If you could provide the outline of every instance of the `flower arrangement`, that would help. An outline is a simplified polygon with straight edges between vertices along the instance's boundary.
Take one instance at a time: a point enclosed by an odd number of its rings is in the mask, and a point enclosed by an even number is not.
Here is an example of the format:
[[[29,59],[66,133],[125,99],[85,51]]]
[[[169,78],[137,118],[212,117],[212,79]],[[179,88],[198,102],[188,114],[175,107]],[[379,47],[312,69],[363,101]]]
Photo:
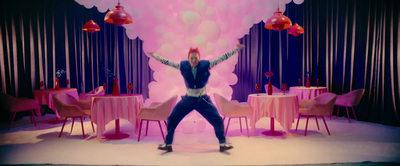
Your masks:
[[[61,69],[62,70],[57,70],[56,73],[56,78],[60,78],[62,74],[65,74],[67,72],[65,70]]]
[[[268,78],[273,76],[273,72],[271,71],[268,72],[265,72],[264,75],[269,79],[268,86],[268,90],[267,91],[268,95],[272,95],[272,88],[271,79]]]
[[[111,77],[115,79],[116,77],[117,76],[108,69],[104,68],[103,69],[107,72],[108,76],[108,77],[112,78]]]
[[[263,74],[267,77],[272,77],[273,76],[273,72],[271,71],[267,72],[266,72]]]

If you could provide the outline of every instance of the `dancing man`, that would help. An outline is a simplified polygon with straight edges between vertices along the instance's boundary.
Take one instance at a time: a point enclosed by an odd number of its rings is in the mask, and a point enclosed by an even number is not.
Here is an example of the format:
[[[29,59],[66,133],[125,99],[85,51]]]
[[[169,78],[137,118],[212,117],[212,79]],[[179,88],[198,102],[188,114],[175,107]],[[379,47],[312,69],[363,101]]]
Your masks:
[[[185,96],[182,96],[182,100],[177,103],[169,117],[168,116],[167,127],[168,133],[164,144],[159,145],[158,149],[167,151],[168,152],[172,152],[172,145],[175,129],[182,119],[194,109],[200,113],[214,128],[216,136],[219,141],[220,152],[222,152],[233,148],[233,146],[227,143],[224,134],[224,126],[223,121],[216,108],[212,103],[209,96],[206,93],[206,87],[210,74],[210,69],[233,55],[245,46],[240,44],[238,44],[236,48],[211,61],[205,60],[200,60],[200,53],[198,49],[190,49],[188,55],[188,60],[181,61],[180,63],[176,63],[157,55],[153,52],[147,53],[157,60],[164,64],[180,70],[185,82],[187,92]]]

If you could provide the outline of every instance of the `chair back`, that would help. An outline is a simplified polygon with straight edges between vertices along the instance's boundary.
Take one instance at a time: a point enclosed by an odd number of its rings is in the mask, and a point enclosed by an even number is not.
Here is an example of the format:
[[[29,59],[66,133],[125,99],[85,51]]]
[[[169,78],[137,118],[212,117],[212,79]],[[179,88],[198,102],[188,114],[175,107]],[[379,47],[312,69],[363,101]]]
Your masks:
[[[337,95],[333,93],[324,93],[320,95],[319,95],[315,98],[316,102],[316,109],[319,109],[317,115],[326,116],[330,115],[334,107],[336,99],[337,99]],[[311,107],[313,107],[312,105]]]
[[[283,90],[282,90],[278,88],[273,85],[272,86],[272,92],[275,93],[283,93]],[[266,92],[268,92],[268,84],[265,84],[264,87]]]
[[[167,120],[167,119],[171,112],[177,101],[177,96],[174,96],[165,101],[156,105],[153,104],[147,107],[142,107],[139,112],[137,116],[138,119],[158,120]]]
[[[358,90],[354,90],[346,94],[340,95],[338,97],[335,104],[341,106],[353,107],[358,105],[360,102],[365,91],[365,89],[356,89]]]
[[[165,117],[165,119],[169,116],[172,111],[172,110],[175,105],[177,101],[177,96],[174,96],[170,98],[164,102],[159,104],[158,106],[157,104],[158,109],[162,111],[160,111],[157,113],[161,116],[159,117]]]
[[[103,86],[100,86],[93,90],[95,92],[92,94],[104,95],[105,93]]]
[[[52,96],[52,99],[55,106],[59,115],[64,117],[69,116],[83,116],[84,114],[81,115],[82,110],[81,109],[79,106],[78,101],[77,99],[70,95],[65,93],[57,93]]]
[[[224,97],[219,94],[215,93],[214,94],[215,104],[221,115],[222,114],[223,116],[227,116],[225,115],[229,114],[229,109],[225,109],[224,107],[230,103],[232,102],[230,101]]]

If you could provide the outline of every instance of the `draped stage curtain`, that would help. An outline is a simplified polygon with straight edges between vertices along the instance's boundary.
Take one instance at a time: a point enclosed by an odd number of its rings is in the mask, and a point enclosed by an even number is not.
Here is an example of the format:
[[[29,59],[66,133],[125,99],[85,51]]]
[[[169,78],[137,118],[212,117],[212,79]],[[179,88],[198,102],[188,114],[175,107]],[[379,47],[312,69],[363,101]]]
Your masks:
[[[310,72],[311,84],[315,86],[318,78],[320,86],[327,86],[330,92],[341,94],[357,89],[365,88],[365,94],[359,106],[355,108],[358,119],[388,125],[400,125],[398,110],[400,106],[399,71],[400,66],[399,47],[399,2],[395,0],[305,0],[303,4],[297,5],[292,2],[286,6],[285,15],[305,29],[305,34],[296,37],[287,34],[287,30],[277,31],[265,29],[263,21],[254,25],[244,37],[238,40],[247,47],[239,53],[239,59],[235,71],[238,77],[238,83],[232,86],[233,90],[232,98],[241,101],[246,101],[248,94],[256,93],[255,84],[259,82],[262,86],[261,92],[265,92],[264,85],[269,81],[263,74],[268,71],[275,73],[271,80],[273,85],[281,89],[282,83],[287,83],[288,87],[298,86],[298,79],[305,85],[306,72]],[[112,78],[108,77],[104,69],[109,69],[118,77],[121,94],[126,92],[128,83],[133,83],[134,93],[143,93],[144,99],[148,97],[148,83],[152,81],[152,72],[148,65],[148,57],[143,53],[142,46],[143,41],[139,39],[132,40],[127,38],[124,28],[103,22],[105,13],[99,13],[95,8],[87,9],[72,0],[63,1],[45,0],[17,0],[15,1],[1,1],[0,22],[0,91],[15,96],[33,97],[33,90],[40,89],[39,82],[44,80],[45,88],[54,88],[55,72],[61,68],[68,72],[60,77],[61,87],[66,87],[66,79],[69,79],[71,87],[77,88],[79,93],[88,91],[107,83],[107,94],[112,92]],[[81,30],[84,24],[92,18],[102,30],[91,34]]]
[[[113,85],[113,78],[108,76],[106,69],[110,70],[119,80],[120,93],[126,93],[128,83],[133,83],[133,93],[140,93],[147,98],[148,92],[148,84],[151,80],[152,71],[148,66],[148,59],[142,50],[142,43],[140,39],[131,40],[126,36],[124,28],[103,22],[105,13],[99,13],[95,8],[87,9],[72,0],[64,1],[42,0],[35,1],[21,0],[19,1],[2,1],[2,7],[0,19],[1,23],[0,56],[0,71],[1,91],[16,96],[33,96],[33,90],[40,88],[40,81],[44,81],[44,88],[53,88],[55,80],[55,71],[62,69],[68,72],[60,77],[60,87],[67,87],[65,79],[69,79],[70,86],[78,89],[78,93],[90,91],[106,82],[107,88],[107,93],[111,94]],[[93,33],[82,31],[83,25],[92,18],[100,26],[101,31]]]

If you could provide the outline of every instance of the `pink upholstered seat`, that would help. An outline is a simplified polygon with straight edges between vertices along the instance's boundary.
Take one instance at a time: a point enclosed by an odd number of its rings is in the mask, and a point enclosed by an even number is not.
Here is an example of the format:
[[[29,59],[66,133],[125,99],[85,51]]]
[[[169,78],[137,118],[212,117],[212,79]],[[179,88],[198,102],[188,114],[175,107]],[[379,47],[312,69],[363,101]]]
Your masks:
[[[350,124],[350,119],[348,109],[348,107],[351,107],[352,109],[355,120],[357,120],[356,115],[354,109],[354,107],[358,105],[360,102],[365,91],[364,89],[356,89],[358,90],[354,90],[346,94],[340,95],[337,96],[337,99],[335,103],[338,107],[337,113],[337,117],[339,115],[339,111],[341,106],[346,108],[347,113],[348,121]],[[331,119],[333,111],[333,109],[330,116]]]
[[[306,137],[308,124],[309,117],[315,117],[318,129],[319,129],[317,118],[318,116],[322,118],[327,130],[327,131],[330,136],[330,133],[327,125],[325,121],[324,116],[329,116],[334,106],[337,96],[336,94],[332,93],[324,93],[320,95],[313,99],[307,100],[300,100],[299,105],[299,112],[298,121],[296,127],[296,131],[300,120],[300,116],[305,116],[308,118],[307,119],[304,136],[305,135]]]
[[[138,143],[140,140],[140,138],[143,120],[147,121],[146,131],[146,135],[147,135],[148,129],[148,125],[149,121],[158,121],[162,136],[165,142],[164,132],[163,134],[163,132],[160,121],[163,120],[166,126],[166,121],[177,101],[177,96],[173,96],[164,102],[160,103],[154,103],[150,104],[150,106],[141,108],[137,116],[137,119],[140,119],[139,133],[138,138]]]
[[[79,95],[79,99],[82,100],[90,100],[91,102],[91,98],[95,96],[98,96],[105,95],[105,89],[104,91],[103,86],[100,86],[91,91],[87,93],[80,93]]]
[[[36,123],[33,110],[35,110],[39,117],[40,115],[40,106],[35,100],[27,98],[18,98],[2,93],[0,93],[0,103],[5,110],[11,112],[12,114],[11,121],[8,130],[10,130],[14,120],[15,116],[17,112],[28,111],[30,112],[30,117],[33,124],[34,122],[34,124],[36,128]]]
[[[73,118],[73,120],[71,128],[71,133],[72,131],[74,122],[76,117],[79,117],[81,120],[81,122],[83,137],[85,137],[84,129],[83,124],[83,117],[87,116],[91,117],[91,101],[83,100],[79,100],[68,94],[64,93],[59,93],[52,96],[53,101],[60,116],[65,118],[59,137],[61,137],[65,124],[68,118]],[[92,128],[94,132],[94,129],[93,122],[91,122]]]
[[[247,120],[247,116],[251,116],[253,114],[252,113],[249,106],[246,104],[247,105],[242,105],[238,102],[234,102],[230,101],[224,97],[216,93],[214,93],[214,97],[216,106],[220,111],[224,117],[224,120],[227,116],[229,118],[228,123],[226,127],[225,136],[226,136],[231,118],[239,118],[240,124],[240,128],[242,132],[241,117],[244,117],[246,121],[247,136],[249,137],[248,125]]]

